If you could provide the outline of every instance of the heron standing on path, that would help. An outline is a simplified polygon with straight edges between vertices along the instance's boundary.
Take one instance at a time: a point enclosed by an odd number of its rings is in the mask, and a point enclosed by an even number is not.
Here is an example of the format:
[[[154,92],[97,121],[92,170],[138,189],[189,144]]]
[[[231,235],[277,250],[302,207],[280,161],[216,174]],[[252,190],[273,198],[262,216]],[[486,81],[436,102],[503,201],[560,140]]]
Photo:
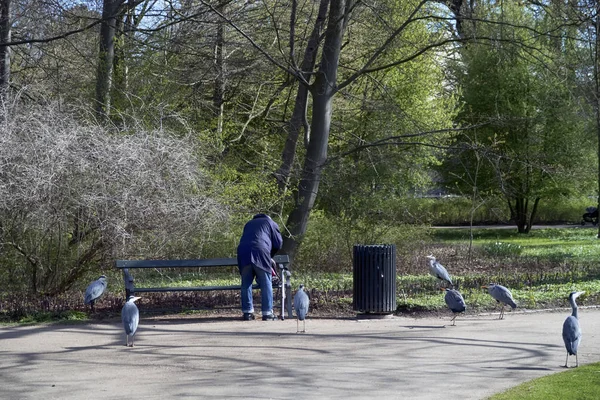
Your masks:
[[[126,346],[130,347],[134,347],[134,336],[138,326],[139,322],[139,311],[135,303],[140,297],[130,295],[122,309],[122,320],[126,336]],[[129,340],[131,337],[131,344],[129,344]]]
[[[569,355],[576,355],[576,367],[578,367],[578,357],[577,352],[581,339],[582,334],[578,318],[578,307],[575,300],[581,295],[586,293],[582,291],[578,292],[570,292],[569,299],[572,308],[572,312],[571,316],[567,317],[563,325],[562,335],[567,353],[566,359],[564,367],[568,368],[568,361]]]
[[[95,301],[102,295],[105,290],[107,286],[106,275],[101,275],[98,280],[94,281],[86,288],[84,300],[85,305],[90,303],[91,311],[94,312]]]
[[[309,304],[310,302],[308,294],[305,292],[303,283],[299,287],[299,288],[294,297],[294,309],[296,310],[297,320],[297,333],[300,332],[305,333],[305,319],[307,314],[309,310]],[[303,321],[303,329],[301,332],[299,329],[299,321]]]
[[[509,305],[513,309],[517,308],[517,305],[513,299],[512,294],[509,289],[501,285],[495,284],[491,284],[481,287],[488,289],[489,294],[499,303],[501,303],[502,307],[500,313],[499,319],[504,319],[504,309],[505,305]]]
[[[426,256],[429,260],[429,268],[431,275],[442,281],[447,282],[452,288],[453,286],[452,281],[447,271],[436,259],[433,255]]]
[[[442,288],[445,292],[445,301],[449,308],[453,313],[452,322],[452,326],[455,326],[455,320],[458,315],[466,310],[466,305],[464,300],[461,294],[457,290],[448,288]]]

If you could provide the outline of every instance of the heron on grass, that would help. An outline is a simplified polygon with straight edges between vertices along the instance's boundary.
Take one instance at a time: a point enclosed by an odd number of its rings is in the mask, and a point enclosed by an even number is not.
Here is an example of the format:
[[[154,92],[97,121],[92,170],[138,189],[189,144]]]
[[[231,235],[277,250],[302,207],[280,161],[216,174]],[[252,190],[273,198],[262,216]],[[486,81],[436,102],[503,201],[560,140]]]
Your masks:
[[[134,347],[134,336],[136,332],[139,322],[139,311],[135,303],[140,297],[130,295],[122,309],[122,320],[126,336],[126,346],[130,347]],[[131,339],[131,344],[129,343],[129,339]]]
[[[91,310],[94,313],[94,308],[95,302],[104,292],[107,286],[106,275],[101,275],[98,280],[92,282],[86,289],[84,299],[84,304],[90,304]]]
[[[442,288],[441,290],[445,291],[445,301],[449,308],[452,312],[453,316],[451,320],[452,322],[452,326],[455,326],[455,320],[460,313],[465,312],[466,306],[465,302],[462,296],[458,290],[447,288]]]
[[[572,308],[572,312],[571,316],[567,317],[563,325],[562,335],[567,353],[566,359],[564,367],[568,368],[568,361],[569,355],[576,355],[576,367],[578,367],[578,357],[577,353],[578,347],[581,341],[582,332],[581,331],[578,319],[578,308],[576,300],[579,296],[586,293],[582,291],[578,292],[572,291],[569,296],[569,301]]]
[[[501,285],[495,284],[491,284],[481,287],[488,289],[489,294],[499,303],[502,305],[500,313],[499,319],[504,319],[504,309],[505,305],[509,305],[513,309],[517,308],[517,305],[513,299],[512,294],[509,289]]]
[[[429,260],[429,270],[431,275],[432,275],[441,281],[444,282],[444,281],[448,283],[450,287],[454,287],[452,281],[445,267],[439,263],[433,255],[426,256]]]
[[[306,333],[305,326],[305,319],[307,314],[309,310],[309,304],[310,302],[308,294],[305,292],[303,283],[299,287],[299,288],[294,297],[294,309],[296,310],[297,322],[297,333],[299,332]],[[303,321],[303,329],[301,332],[299,329],[299,321]]]

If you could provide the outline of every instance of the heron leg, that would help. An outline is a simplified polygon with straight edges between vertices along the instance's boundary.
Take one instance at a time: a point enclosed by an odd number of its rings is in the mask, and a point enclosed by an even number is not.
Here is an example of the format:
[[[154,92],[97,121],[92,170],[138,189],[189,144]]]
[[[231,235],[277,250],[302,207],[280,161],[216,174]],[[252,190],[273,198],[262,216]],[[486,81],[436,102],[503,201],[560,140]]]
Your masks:
[[[578,355],[576,354],[575,353],[576,357],[576,367],[578,367]]]
[[[304,319],[303,322],[303,328],[302,333],[305,333],[306,332],[305,327],[305,323],[306,319]]]
[[[131,341],[131,346],[129,347],[134,347],[134,336],[132,336]]]
[[[567,354],[564,367],[567,368],[568,368],[568,360],[569,354],[567,351]]]
[[[503,319],[504,317],[504,309],[505,305],[503,303],[501,307],[500,315],[499,319]]]
[[[457,317],[456,313],[452,318],[451,320],[452,324],[452,326],[455,326],[455,320]]]
[[[299,333],[299,320],[297,317],[297,333]]]

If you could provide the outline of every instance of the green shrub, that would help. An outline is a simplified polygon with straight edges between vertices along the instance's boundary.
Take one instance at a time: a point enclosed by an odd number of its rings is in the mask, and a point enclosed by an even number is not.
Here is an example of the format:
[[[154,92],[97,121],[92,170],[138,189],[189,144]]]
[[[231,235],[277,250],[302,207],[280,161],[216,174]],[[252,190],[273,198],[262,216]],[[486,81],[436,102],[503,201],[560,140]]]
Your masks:
[[[365,245],[384,244],[395,244],[398,259],[405,256],[415,248],[421,246],[421,242],[428,241],[429,231],[420,226],[406,225],[392,225],[384,221],[373,220],[369,221],[338,218],[331,218],[318,211],[312,214],[308,229],[295,260],[294,268],[306,271],[335,272],[349,272],[352,265],[353,246],[357,244]]]

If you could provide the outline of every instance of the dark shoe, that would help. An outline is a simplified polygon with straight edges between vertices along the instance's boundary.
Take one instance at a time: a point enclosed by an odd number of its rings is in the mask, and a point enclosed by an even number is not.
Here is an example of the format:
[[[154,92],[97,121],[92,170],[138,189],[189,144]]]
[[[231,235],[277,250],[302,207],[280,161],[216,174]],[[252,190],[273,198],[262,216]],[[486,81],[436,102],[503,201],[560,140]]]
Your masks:
[[[243,316],[243,320],[246,321],[255,320],[255,317],[253,313],[244,313]]]
[[[263,315],[262,318],[263,321],[272,321],[276,320],[276,319],[275,315],[271,314],[267,315]]]

